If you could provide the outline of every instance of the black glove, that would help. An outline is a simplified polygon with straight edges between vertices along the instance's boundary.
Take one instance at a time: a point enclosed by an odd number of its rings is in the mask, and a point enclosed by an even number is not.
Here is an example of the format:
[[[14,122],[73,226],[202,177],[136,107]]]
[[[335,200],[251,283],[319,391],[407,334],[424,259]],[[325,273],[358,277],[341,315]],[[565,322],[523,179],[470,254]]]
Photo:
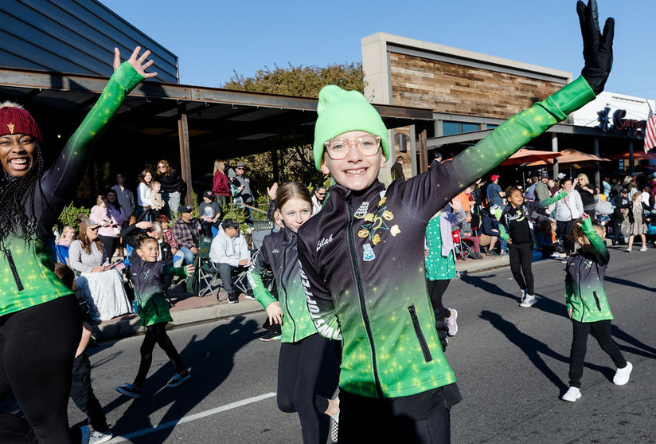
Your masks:
[[[448,327],[446,323],[441,321],[436,321],[436,327],[438,334],[443,350],[444,351],[445,351],[448,344],[448,338],[447,340],[448,331]]]
[[[579,0],[577,3],[577,12],[579,17],[584,46],[583,52],[585,65],[581,73],[597,96],[603,89],[611,70],[613,61],[612,46],[614,34],[614,18],[608,18],[605,23],[603,34],[600,33],[598,18],[597,4],[595,0],[589,0],[587,7],[584,2]]]

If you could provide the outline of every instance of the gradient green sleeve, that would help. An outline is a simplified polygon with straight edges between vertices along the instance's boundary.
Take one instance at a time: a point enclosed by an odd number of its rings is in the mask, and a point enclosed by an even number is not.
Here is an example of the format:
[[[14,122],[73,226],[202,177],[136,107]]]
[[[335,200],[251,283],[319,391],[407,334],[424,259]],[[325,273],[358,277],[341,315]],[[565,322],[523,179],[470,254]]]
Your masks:
[[[266,243],[263,243],[255,258],[248,272],[248,279],[256,299],[263,307],[265,309],[272,303],[276,301],[276,298],[271,294],[263,283],[261,275],[265,269],[270,268],[270,264],[266,261],[267,256],[266,251]]]
[[[545,208],[553,204],[567,196],[567,194],[564,190],[560,190],[562,191],[558,194],[548,199],[541,201],[539,201],[538,206],[541,208]]]
[[[582,226],[583,231],[589,240],[593,248],[598,261],[602,265],[606,265],[609,261],[609,253],[605,242],[598,234],[592,223],[592,219],[590,218],[583,221]]]
[[[509,236],[504,225],[500,223],[499,224],[499,237],[505,241],[508,242],[509,238]]]
[[[175,276],[186,277],[189,275],[187,275],[184,267],[175,267],[171,265],[166,265],[163,270],[163,274],[166,275]]]

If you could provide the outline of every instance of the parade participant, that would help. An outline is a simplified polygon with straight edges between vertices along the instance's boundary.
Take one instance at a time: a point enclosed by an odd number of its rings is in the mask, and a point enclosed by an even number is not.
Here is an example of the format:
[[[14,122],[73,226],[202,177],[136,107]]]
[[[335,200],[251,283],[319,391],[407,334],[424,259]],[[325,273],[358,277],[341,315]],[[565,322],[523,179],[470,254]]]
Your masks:
[[[574,402],[582,396],[580,390],[586,352],[588,335],[592,332],[599,345],[611,358],[617,367],[613,382],[617,385],[625,385],[629,380],[633,366],[625,358],[611,337],[611,321],[613,317],[610,310],[604,285],[604,278],[610,257],[603,236],[603,227],[592,223],[592,219],[585,212],[582,217],[573,227],[572,238],[582,246],[576,253],[568,258],[566,268],[566,298],[567,312],[572,321],[573,329],[573,336],[570,355],[569,390],[560,398],[565,401]]]
[[[592,0],[587,8],[581,1],[578,6],[584,40],[586,65],[581,77],[543,101],[503,123],[484,139],[449,161],[432,165],[429,171],[405,181],[395,181],[386,189],[376,177],[390,155],[388,131],[376,110],[360,93],[329,85],[320,91],[314,145],[315,166],[335,181],[324,209],[301,226],[298,232],[298,253],[308,306],[318,332],[324,336],[342,340],[343,350],[340,377],[340,443],[450,443],[450,407],[460,399],[454,375],[444,356],[435,326],[435,320],[425,284],[422,249],[427,222],[434,214],[469,185],[498,165],[531,140],[591,100],[602,90],[611,67],[613,23],[609,18],[602,37],[597,24],[596,3]]]
[[[152,353],[156,344],[165,352],[174,365],[176,372],[167,387],[173,388],[177,387],[188,380],[191,376],[166,332],[166,326],[168,322],[172,321],[167,300],[164,295],[165,277],[175,275],[185,277],[193,275],[194,271],[194,265],[188,265],[183,268],[175,268],[162,261],[158,261],[159,245],[157,240],[145,235],[141,235],[136,252],[142,260],[131,266],[129,274],[134,286],[141,326],[146,327],[146,333],[140,350],[141,360],[137,375],[133,383],[127,383],[123,386],[116,387],[117,392],[133,398],[140,398],[143,386],[152,362]]]
[[[563,191],[555,197],[540,201],[529,200],[525,202],[521,190],[515,187],[511,187],[506,192],[508,199],[508,205],[501,215],[499,227],[501,238],[507,242],[511,271],[521,290],[520,307],[532,307],[537,301],[534,291],[534,280],[532,272],[533,248],[537,242],[531,220],[534,218],[539,222],[543,220],[551,221],[546,217],[539,215],[537,210],[551,205],[565,197],[567,193]]]
[[[441,330],[440,340],[446,345],[445,336],[455,336],[458,328],[456,322],[458,314],[455,309],[445,308],[443,304],[443,296],[451,280],[456,278],[456,269],[452,231],[454,225],[458,225],[466,218],[459,197],[455,197],[450,204],[453,212],[441,210],[432,217],[428,223],[426,231],[426,257],[425,261],[428,292],[434,311],[436,321],[444,323],[446,318],[447,331]]]
[[[322,364],[324,351],[330,341],[318,334],[308,310],[301,281],[297,252],[297,231],[312,215],[312,203],[310,194],[306,187],[296,182],[287,182],[277,189],[276,203],[285,228],[280,232],[266,236],[249,271],[249,278],[255,297],[266,310],[271,324],[282,324],[282,334],[279,360],[277,397],[279,409],[284,412],[291,413],[297,412],[300,420],[304,444],[320,443],[319,413],[325,414],[337,421],[339,409],[337,400],[327,399],[316,394],[316,384]],[[278,300],[267,290],[262,281],[262,274],[267,268],[273,272],[278,292]],[[331,436],[335,442],[337,437]]]
[[[75,295],[53,272],[54,264],[45,243],[60,213],[73,196],[84,172],[84,166],[91,152],[90,144],[104,129],[121,106],[127,94],[143,80],[157,74],[144,72],[154,62],[146,60],[151,51],[139,55],[141,48],[137,47],[127,62],[121,65],[119,50],[115,49],[114,72],[100,98],[49,169],[44,169],[43,138],[36,122],[27,110],[14,104],[0,105],[0,159],[4,174],[0,181],[0,243],[3,252],[0,256],[0,274],[11,280],[0,288],[0,400],[13,392],[39,443],[69,444],[89,441],[89,428],[68,430],[67,407],[71,384],[71,371],[82,328],[82,322]],[[0,418],[0,441],[10,444],[15,437],[13,430],[26,424],[13,418],[8,422]]]

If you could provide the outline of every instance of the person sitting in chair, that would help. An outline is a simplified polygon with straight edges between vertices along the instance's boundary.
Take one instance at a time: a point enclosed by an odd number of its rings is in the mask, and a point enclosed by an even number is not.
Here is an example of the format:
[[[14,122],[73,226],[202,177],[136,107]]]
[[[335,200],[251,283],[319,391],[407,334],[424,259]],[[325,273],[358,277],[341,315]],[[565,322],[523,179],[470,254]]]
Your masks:
[[[228,299],[229,303],[235,303],[239,302],[239,290],[233,289],[232,277],[233,271],[244,271],[251,265],[250,255],[247,242],[244,237],[239,234],[239,224],[234,219],[228,218],[223,221],[218,234],[212,241],[210,251],[210,260],[214,268],[218,271],[225,290],[228,294]],[[254,299],[250,292],[245,296],[250,299]]]

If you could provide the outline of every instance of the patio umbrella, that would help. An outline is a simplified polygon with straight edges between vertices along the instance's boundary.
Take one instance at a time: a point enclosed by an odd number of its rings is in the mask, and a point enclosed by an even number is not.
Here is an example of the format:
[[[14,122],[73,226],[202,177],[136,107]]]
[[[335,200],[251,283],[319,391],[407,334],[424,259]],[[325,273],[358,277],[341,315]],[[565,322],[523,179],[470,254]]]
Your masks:
[[[656,159],[656,154],[648,153],[643,152],[645,151],[634,151],[633,156],[635,160],[652,160]],[[628,152],[616,154],[608,157],[608,159],[613,160],[627,160],[631,157]]]
[[[561,152],[545,151],[531,150],[524,148],[522,148],[503,162],[501,165],[504,166],[516,166],[538,161],[546,160],[562,156]]]
[[[608,161],[611,159],[604,158],[591,154],[585,153],[572,149],[568,149],[561,151],[562,156],[558,157],[558,165],[571,164],[580,164],[588,162],[597,162]],[[530,163],[526,166],[530,167],[548,165],[552,165],[554,162],[552,158],[547,160],[542,160]]]

